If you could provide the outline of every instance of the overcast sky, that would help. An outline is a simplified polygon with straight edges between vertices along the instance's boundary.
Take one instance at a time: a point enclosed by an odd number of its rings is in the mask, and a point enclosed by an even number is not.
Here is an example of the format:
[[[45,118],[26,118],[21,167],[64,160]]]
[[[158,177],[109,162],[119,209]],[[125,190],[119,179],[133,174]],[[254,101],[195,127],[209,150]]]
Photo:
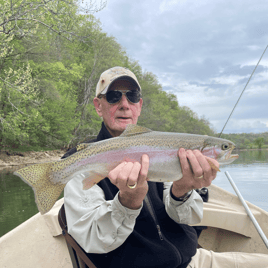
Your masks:
[[[107,7],[94,15],[101,20],[103,30],[115,38],[125,49],[132,59],[138,60],[144,71],[152,72],[157,76],[165,91],[173,93],[177,96],[180,105],[189,107],[200,116],[204,116],[209,120],[216,131],[220,132],[260,57],[268,44],[268,0],[262,0],[175,0],[107,0]],[[239,103],[231,119],[225,129],[224,133],[255,132],[268,132],[268,49]]]

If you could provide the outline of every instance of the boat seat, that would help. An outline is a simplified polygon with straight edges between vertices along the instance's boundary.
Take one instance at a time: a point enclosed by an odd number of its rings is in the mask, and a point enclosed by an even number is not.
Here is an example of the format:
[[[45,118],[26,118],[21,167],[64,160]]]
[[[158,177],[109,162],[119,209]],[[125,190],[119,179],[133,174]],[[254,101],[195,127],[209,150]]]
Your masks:
[[[79,245],[72,236],[68,233],[67,228],[67,224],[64,206],[64,203],[58,213],[58,219],[60,226],[62,230],[62,233],[66,241],[67,246],[68,248],[72,263],[74,268],[97,268],[89,258],[86,254],[86,252]]]

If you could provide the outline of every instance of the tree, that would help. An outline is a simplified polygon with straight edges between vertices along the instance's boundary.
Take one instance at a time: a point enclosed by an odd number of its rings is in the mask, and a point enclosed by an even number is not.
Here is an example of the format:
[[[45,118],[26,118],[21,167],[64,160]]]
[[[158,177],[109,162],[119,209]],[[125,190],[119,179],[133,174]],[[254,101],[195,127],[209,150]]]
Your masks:
[[[257,146],[260,150],[264,144],[264,138],[262,137],[258,137],[260,138],[256,138],[254,141],[254,144],[257,145]]]
[[[90,35],[81,35],[77,34],[77,28],[85,16],[77,14],[79,11],[85,13],[90,13],[98,11],[104,7],[106,2],[90,1],[87,6],[78,1],[66,0],[53,1],[53,0],[14,1],[10,0],[0,0],[0,102],[0,141],[5,144],[10,143],[21,144],[29,139],[28,122],[31,122],[31,127],[36,129],[33,125],[37,118],[40,118],[40,113],[46,100],[41,98],[42,94],[37,82],[32,76],[32,69],[29,62],[29,58],[39,50],[42,44],[51,38],[53,35],[71,42],[78,41],[89,46],[90,41]]]

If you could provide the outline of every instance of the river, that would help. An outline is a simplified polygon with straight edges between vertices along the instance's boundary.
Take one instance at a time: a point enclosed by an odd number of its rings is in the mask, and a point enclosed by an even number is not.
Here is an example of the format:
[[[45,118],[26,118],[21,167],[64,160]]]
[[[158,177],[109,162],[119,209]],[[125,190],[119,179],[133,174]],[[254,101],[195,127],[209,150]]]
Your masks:
[[[241,193],[246,200],[254,204],[267,211],[268,211],[268,150],[254,150],[252,151],[238,151],[239,157],[234,163],[227,166],[223,166],[217,176],[213,183],[230,192],[235,193],[232,188],[227,178],[223,172],[227,170],[232,177]],[[18,167],[10,169],[10,168],[0,171],[0,237],[31,217],[38,212],[34,199],[34,194],[30,186],[26,184],[18,177],[13,175],[13,173]]]
[[[258,206],[268,212],[268,150],[254,150],[250,151],[238,151],[239,158],[232,164],[221,167],[221,172],[218,172],[217,176],[213,183],[218,186],[234,194],[236,194],[232,187],[224,172],[228,171],[239,190],[245,200],[249,201],[253,204]]]

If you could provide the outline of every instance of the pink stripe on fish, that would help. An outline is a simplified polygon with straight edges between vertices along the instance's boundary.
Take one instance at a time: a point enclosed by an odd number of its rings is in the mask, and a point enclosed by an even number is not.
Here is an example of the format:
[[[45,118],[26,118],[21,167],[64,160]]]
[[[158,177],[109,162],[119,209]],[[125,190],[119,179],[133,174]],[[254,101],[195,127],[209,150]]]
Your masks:
[[[177,149],[158,148],[154,148],[149,146],[137,146],[133,147],[130,147],[124,150],[115,150],[97,154],[99,155],[94,155],[79,161],[68,166],[65,170],[65,172],[72,172],[76,169],[80,167],[97,163],[101,165],[101,164],[105,164],[109,163],[109,169],[114,167],[121,162],[125,161],[130,162],[140,161],[143,154],[147,154],[149,156],[151,164],[161,162],[166,162],[170,161],[170,158],[177,157]]]

